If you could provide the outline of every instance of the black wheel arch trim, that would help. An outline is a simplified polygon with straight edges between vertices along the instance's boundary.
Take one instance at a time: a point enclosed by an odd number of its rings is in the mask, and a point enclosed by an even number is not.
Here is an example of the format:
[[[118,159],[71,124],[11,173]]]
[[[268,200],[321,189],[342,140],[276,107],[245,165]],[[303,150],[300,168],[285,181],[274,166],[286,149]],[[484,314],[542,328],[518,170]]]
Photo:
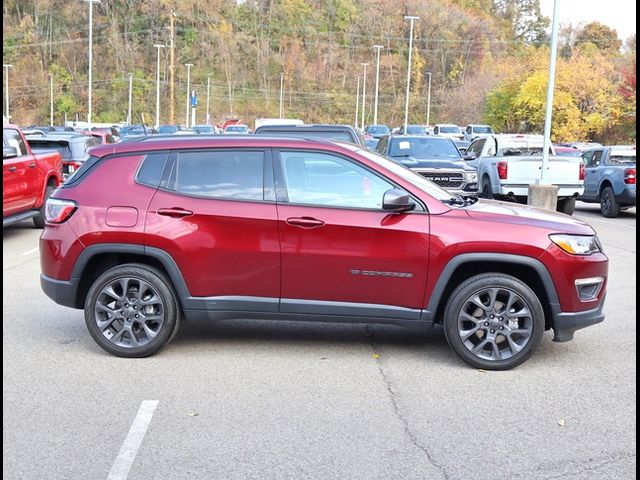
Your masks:
[[[536,258],[512,254],[490,253],[468,253],[458,255],[451,259],[447,264],[440,275],[432,292],[427,305],[421,315],[420,320],[434,324],[436,320],[435,316],[442,297],[449,282],[455,271],[460,267],[465,264],[490,261],[506,264],[526,266],[534,269],[539,276],[549,301],[549,306],[552,313],[552,325],[560,312],[560,305],[556,289],[550,274],[544,264]]]

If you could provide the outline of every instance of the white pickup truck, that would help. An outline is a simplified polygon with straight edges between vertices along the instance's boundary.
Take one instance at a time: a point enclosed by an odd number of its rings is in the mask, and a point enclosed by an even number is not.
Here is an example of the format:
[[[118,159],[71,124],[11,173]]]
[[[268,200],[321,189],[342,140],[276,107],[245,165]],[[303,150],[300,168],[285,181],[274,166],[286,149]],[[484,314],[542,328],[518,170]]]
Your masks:
[[[535,184],[540,177],[542,165],[543,135],[500,134],[478,138],[471,143],[467,150],[468,164],[477,168],[479,187],[479,196],[485,198],[497,198],[526,203],[530,184]],[[571,215],[575,208],[575,198],[584,192],[584,165],[581,157],[565,157],[555,156],[552,148],[545,177],[545,182],[559,186],[557,211]]]

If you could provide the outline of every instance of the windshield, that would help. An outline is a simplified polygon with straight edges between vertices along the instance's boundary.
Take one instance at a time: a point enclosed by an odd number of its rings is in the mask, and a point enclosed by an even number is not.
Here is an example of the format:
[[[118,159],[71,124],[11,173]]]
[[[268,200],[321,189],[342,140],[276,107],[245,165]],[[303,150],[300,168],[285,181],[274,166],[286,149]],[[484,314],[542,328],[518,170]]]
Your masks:
[[[442,126],[440,127],[439,128],[439,132],[442,133],[451,133],[460,134],[461,132],[460,128],[456,126]]]
[[[383,157],[374,152],[358,148],[357,152],[363,156],[371,160],[407,181],[418,188],[422,191],[443,202],[456,198],[435,184],[406,167],[393,161]]]
[[[429,158],[438,157],[460,159],[460,154],[455,145],[451,140],[445,138],[427,137],[422,138],[398,138],[392,139],[389,151],[390,156],[397,157],[408,156],[416,158]]]
[[[179,131],[179,127],[175,125],[161,125],[158,129],[158,133],[161,134],[171,134],[175,133]]]
[[[215,133],[213,128],[214,127],[205,125],[203,126],[194,126],[193,129],[195,132],[200,134],[203,133]]]
[[[426,131],[424,127],[417,125],[408,125],[407,128],[407,134],[426,134]]]
[[[493,129],[491,127],[487,126],[477,126],[473,127],[473,133],[486,134],[491,134],[493,133]]]
[[[373,125],[368,127],[366,131],[370,134],[383,135],[387,134],[390,132],[389,128],[385,125]]]
[[[224,129],[225,132],[245,133],[248,130],[246,126],[242,125],[231,125]]]

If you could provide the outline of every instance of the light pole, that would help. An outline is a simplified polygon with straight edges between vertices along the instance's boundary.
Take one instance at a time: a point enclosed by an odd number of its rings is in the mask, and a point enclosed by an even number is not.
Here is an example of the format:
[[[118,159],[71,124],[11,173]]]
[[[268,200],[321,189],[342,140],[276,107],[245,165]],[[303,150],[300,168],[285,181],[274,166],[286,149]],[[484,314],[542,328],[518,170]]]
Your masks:
[[[50,86],[50,126],[53,126],[54,122],[53,103],[53,74],[49,74]]]
[[[425,72],[428,76],[428,86],[427,107],[427,116],[426,121],[427,125],[430,125],[430,114],[431,94],[431,83],[432,73],[430,72]]]
[[[128,101],[128,105],[127,124],[131,126],[132,118],[132,95],[133,77],[133,73],[128,73],[129,80]]]
[[[410,30],[409,47],[408,60],[407,77],[406,96],[405,105],[404,128],[403,132],[407,134],[408,114],[409,107],[410,85],[411,69],[412,55],[413,37],[414,21],[420,18],[417,16],[405,16],[404,19],[406,20],[410,20]]]
[[[161,48],[165,48],[165,44],[154,44],[154,48],[157,48],[157,57],[156,92],[156,105],[155,120],[155,124],[156,130],[159,126],[160,118],[160,52]]]
[[[190,95],[190,70],[193,65],[193,64],[188,63],[184,65],[187,67],[187,83],[186,104],[186,108],[185,125],[187,129],[189,126],[189,117]]]
[[[283,119],[284,109],[283,104],[284,84],[284,73],[280,73],[280,89],[279,110],[279,118]]]
[[[373,124],[377,124],[378,104],[379,80],[380,55],[380,50],[384,47],[381,45],[374,45],[373,47],[376,51],[376,81],[375,86],[374,109],[374,117]]]
[[[92,74],[93,52],[93,4],[102,2],[99,0],[83,0],[89,3],[89,61],[88,84],[88,110],[87,121],[88,125],[87,128],[91,131],[92,123]]]
[[[3,67],[5,71],[5,114],[7,121],[10,121],[9,98],[9,68],[11,68],[14,66],[11,64],[3,64]]]
[[[368,63],[361,63],[364,69],[363,78],[363,93],[362,100],[361,123],[361,128],[364,132],[365,113],[366,89],[367,69]]]
[[[355,116],[354,127],[357,128],[358,126],[359,108],[360,88],[360,74],[358,74],[357,79],[357,84],[356,103]]]
[[[210,95],[211,75],[213,74],[208,74],[207,77],[207,88],[206,109],[206,124],[210,126]]]

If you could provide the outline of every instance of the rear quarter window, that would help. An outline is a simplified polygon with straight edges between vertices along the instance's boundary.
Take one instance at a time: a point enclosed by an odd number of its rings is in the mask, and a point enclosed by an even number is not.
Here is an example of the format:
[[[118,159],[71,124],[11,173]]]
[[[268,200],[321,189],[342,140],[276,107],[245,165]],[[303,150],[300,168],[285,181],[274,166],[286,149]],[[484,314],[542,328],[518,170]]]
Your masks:
[[[136,182],[153,187],[158,187],[160,184],[165,164],[168,154],[165,152],[158,152],[156,153],[151,153],[146,155],[140,167],[136,176]]]

